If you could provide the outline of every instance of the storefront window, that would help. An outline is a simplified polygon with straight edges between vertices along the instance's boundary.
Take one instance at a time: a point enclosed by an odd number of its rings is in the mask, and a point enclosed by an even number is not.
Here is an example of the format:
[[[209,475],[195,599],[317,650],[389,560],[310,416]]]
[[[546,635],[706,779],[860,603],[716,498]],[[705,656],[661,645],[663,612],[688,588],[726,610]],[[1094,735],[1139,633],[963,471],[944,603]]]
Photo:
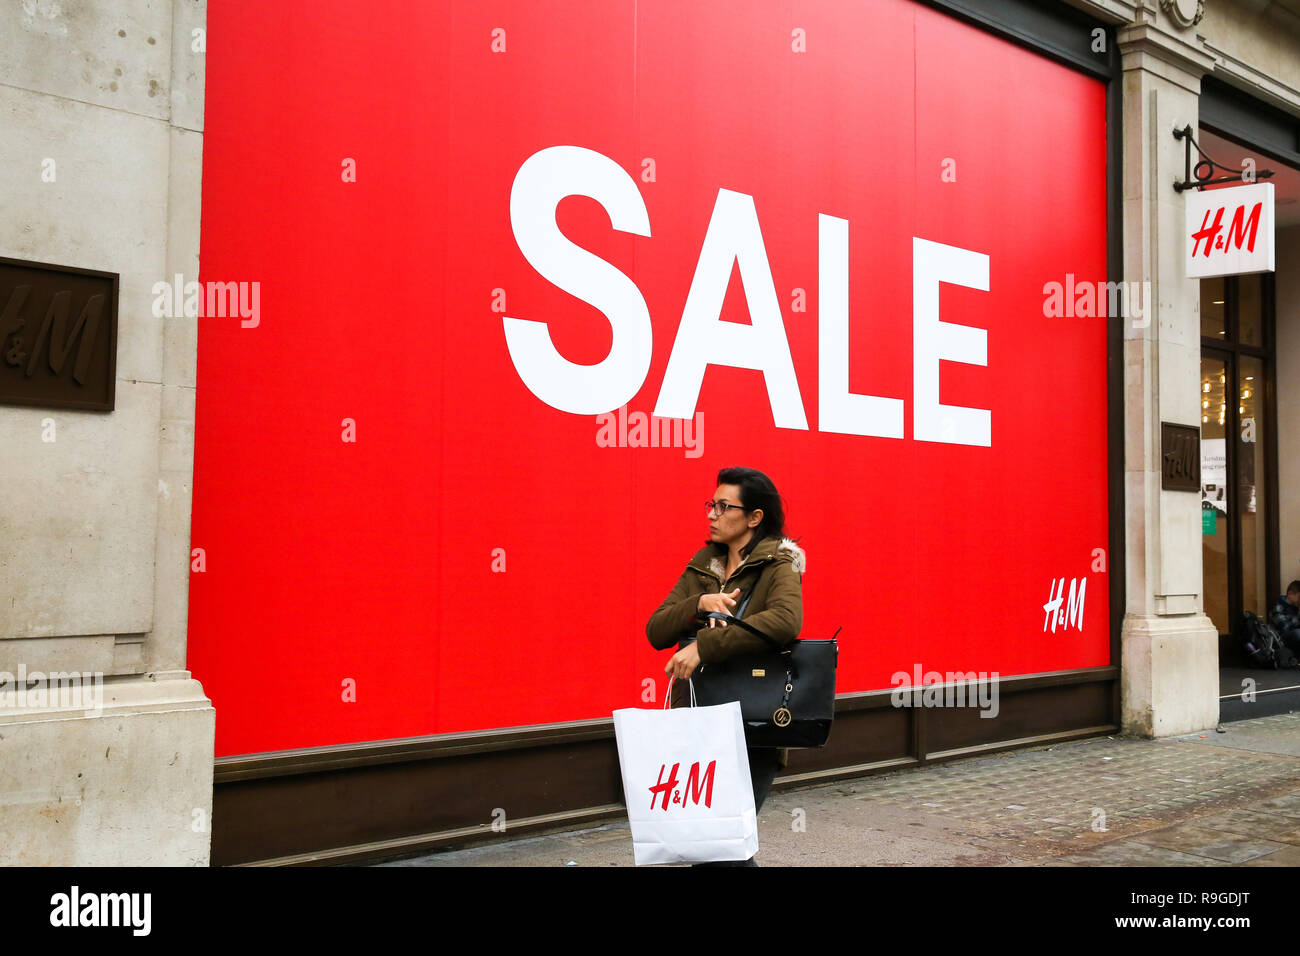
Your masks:
[[[1271,582],[1276,576],[1276,509],[1271,486],[1276,469],[1270,458],[1274,425],[1268,398],[1272,367],[1269,357],[1273,280],[1272,275],[1244,275],[1202,280],[1201,423],[1203,586],[1205,612],[1223,635],[1237,634],[1245,611],[1266,617]]]
[[[1201,336],[1221,338],[1226,334],[1226,301],[1225,284],[1223,278],[1203,279],[1201,286]]]
[[[1222,359],[1203,358],[1201,364],[1202,413],[1201,435],[1202,527],[1204,609],[1221,633],[1229,633],[1228,568],[1228,502],[1225,436],[1226,432],[1226,364]]]
[[[1262,278],[1259,274],[1236,277],[1237,300],[1237,319],[1238,323],[1237,338],[1239,344],[1261,347],[1263,343],[1262,334]]]
[[[1239,417],[1236,459],[1240,508],[1243,609],[1262,617],[1266,616],[1268,597],[1266,583],[1266,530],[1263,524],[1265,493],[1263,481],[1266,474],[1261,437],[1269,424],[1264,417],[1264,405],[1259,399],[1258,386],[1263,380],[1263,362],[1255,357],[1243,355],[1238,359],[1239,379],[1236,390]]]

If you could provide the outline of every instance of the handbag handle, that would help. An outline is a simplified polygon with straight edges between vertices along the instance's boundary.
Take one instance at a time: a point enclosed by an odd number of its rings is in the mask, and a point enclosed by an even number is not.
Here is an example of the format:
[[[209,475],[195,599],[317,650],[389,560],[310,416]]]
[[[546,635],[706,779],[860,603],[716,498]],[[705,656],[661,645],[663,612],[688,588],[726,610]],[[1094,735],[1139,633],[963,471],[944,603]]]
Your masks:
[[[793,645],[782,645],[771,637],[747,622],[741,619],[738,615],[743,613],[749,601],[751,595],[747,595],[737,610],[737,616],[730,616],[723,612],[711,612],[706,615],[702,612],[697,613],[698,619],[711,618],[724,621],[730,625],[737,625],[763,639],[778,652],[787,656],[792,653]],[[842,628],[837,628],[832,640],[836,638]]]
[[[737,625],[763,639],[778,652],[789,655],[791,649],[784,646],[768,635],[741,619],[752,595],[752,591],[744,597],[734,616],[721,612],[697,612],[697,617],[704,619],[710,618],[723,621],[730,625]]]
[[[781,644],[771,637],[749,623],[741,619],[722,612],[711,612],[706,617],[723,621],[730,625],[738,626],[763,639],[779,653],[787,654],[791,652],[790,646]]]
[[[783,645],[757,628],[745,621],[722,612],[710,612],[706,617],[723,621],[729,625],[735,625],[756,635],[768,643],[779,654],[784,658],[785,665],[792,680],[798,678],[798,670],[792,655],[794,645]]]

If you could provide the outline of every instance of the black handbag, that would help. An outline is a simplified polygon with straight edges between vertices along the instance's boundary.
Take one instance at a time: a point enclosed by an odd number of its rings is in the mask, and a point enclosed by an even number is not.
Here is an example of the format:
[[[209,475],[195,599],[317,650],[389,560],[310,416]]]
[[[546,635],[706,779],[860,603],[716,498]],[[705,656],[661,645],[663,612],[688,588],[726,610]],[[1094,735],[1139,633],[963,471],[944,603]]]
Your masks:
[[[692,676],[697,705],[705,706],[739,701],[747,747],[805,748],[823,747],[828,739],[834,715],[835,683],[838,656],[837,631],[830,639],[797,640],[785,646],[742,619],[714,611],[706,616],[746,630],[772,645],[768,651],[735,655],[717,663],[699,665]],[[743,613],[748,596],[737,611]]]

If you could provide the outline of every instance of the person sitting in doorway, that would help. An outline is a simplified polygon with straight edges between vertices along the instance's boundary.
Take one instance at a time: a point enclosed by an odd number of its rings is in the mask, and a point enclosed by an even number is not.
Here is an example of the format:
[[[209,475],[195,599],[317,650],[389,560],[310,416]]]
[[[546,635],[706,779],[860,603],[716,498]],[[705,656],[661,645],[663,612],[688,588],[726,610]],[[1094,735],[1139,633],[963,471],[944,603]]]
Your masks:
[[[1293,580],[1288,586],[1285,595],[1275,599],[1270,608],[1269,621],[1288,649],[1300,657],[1300,580]]]

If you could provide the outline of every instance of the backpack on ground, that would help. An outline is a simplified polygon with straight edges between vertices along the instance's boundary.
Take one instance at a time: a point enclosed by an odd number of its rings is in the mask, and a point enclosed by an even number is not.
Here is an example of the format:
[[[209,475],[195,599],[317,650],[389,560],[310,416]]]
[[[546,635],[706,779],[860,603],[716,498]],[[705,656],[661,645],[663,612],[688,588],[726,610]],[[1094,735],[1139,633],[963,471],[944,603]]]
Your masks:
[[[1241,631],[1241,649],[1248,663],[1253,667],[1274,669],[1295,667],[1300,666],[1300,661],[1286,646],[1273,628],[1254,614],[1248,611],[1243,613],[1243,625]]]

